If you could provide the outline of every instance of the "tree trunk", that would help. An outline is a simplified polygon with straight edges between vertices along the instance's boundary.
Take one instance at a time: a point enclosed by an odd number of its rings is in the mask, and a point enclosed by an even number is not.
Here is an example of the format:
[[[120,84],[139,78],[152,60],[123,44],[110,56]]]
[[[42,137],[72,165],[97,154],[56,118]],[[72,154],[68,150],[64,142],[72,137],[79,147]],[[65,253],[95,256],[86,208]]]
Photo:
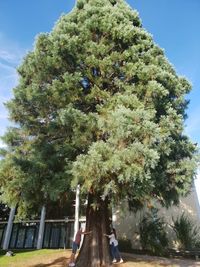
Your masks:
[[[86,214],[86,231],[92,231],[92,233],[84,236],[84,240],[79,254],[76,260],[76,267],[108,267],[112,266],[111,261],[108,238],[103,235],[109,233],[109,228],[110,224],[108,203],[108,199],[102,200],[100,197],[96,198],[91,192],[88,196],[88,202]]]

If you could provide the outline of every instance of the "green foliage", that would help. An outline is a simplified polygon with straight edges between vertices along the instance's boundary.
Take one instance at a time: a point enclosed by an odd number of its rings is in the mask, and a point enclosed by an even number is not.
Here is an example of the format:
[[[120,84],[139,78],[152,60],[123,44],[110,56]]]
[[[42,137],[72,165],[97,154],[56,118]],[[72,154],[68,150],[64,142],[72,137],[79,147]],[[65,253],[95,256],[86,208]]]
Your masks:
[[[77,3],[77,7],[78,9],[82,9],[84,6],[84,1],[82,0],[78,0]]]
[[[3,201],[10,204],[17,202],[22,213],[39,209],[41,205],[60,199],[79,183],[83,194],[91,190],[96,197],[108,198],[113,204],[126,199],[132,209],[136,210],[144,205],[150,198],[155,198],[163,205],[168,206],[178,202],[180,196],[186,195],[189,191],[196,171],[195,146],[184,133],[184,120],[186,116],[187,102],[185,96],[192,88],[186,79],[178,76],[160,48],[153,41],[152,36],[143,29],[137,12],[132,10],[123,0],[79,0],[76,7],[70,13],[61,17],[49,34],[41,34],[37,37],[34,48],[24,59],[18,69],[19,83],[13,92],[13,99],[7,105],[11,119],[19,127],[10,129],[4,137],[4,141],[8,144],[7,151],[2,151],[3,158],[0,168],[1,175],[0,182]]]
[[[69,185],[66,181],[67,174],[65,173],[60,160],[62,156],[59,147],[54,147],[45,140],[41,143],[35,142],[34,138],[30,138],[27,133],[15,128],[9,130],[16,135],[11,135],[9,131],[6,137],[8,146],[4,159],[2,159],[0,163],[1,189],[1,198],[5,203],[9,203],[9,206],[18,205],[18,217],[25,217],[29,216],[32,217],[37,216],[40,211],[42,205],[48,205],[50,202],[63,199],[59,192],[66,192],[67,187],[69,189]]]
[[[10,210],[8,206],[2,203],[0,203],[0,221],[7,221],[9,217]]]
[[[165,231],[166,227],[166,224],[162,218],[158,218],[156,213],[151,214],[149,213],[144,216],[140,223],[139,232],[140,230],[140,240],[142,248],[142,249],[149,250],[155,254],[163,255],[164,251],[165,252],[168,245],[168,240],[167,235]]]
[[[173,225],[172,225],[174,232],[175,230],[176,235],[179,245],[180,249],[193,249],[197,247],[199,248],[199,240],[200,228],[188,217],[183,213],[181,216],[176,219],[173,219]]]

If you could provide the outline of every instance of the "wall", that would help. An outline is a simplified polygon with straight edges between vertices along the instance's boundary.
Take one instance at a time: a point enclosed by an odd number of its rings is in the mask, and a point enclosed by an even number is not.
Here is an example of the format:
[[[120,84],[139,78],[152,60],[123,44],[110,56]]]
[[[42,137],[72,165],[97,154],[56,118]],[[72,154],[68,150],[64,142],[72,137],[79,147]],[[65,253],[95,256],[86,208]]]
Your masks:
[[[128,211],[127,203],[123,203],[119,208],[114,210],[113,223],[116,228],[118,236],[118,239],[122,238],[123,239],[130,239],[132,243],[132,248],[140,248],[139,235],[139,223],[144,215],[150,209],[146,208],[141,211],[136,213],[136,214]],[[200,226],[200,209],[195,188],[193,188],[191,193],[186,197],[180,199],[180,206],[174,206],[168,209],[164,208],[159,205],[155,205],[159,210],[158,215],[160,217],[164,217],[165,222],[169,223],[166,229],[172,246],[176,247],[175,236],[173,231],[170,225],[172,224],[172,218],[176,218],[182,214],[183,212],[198,225]]]

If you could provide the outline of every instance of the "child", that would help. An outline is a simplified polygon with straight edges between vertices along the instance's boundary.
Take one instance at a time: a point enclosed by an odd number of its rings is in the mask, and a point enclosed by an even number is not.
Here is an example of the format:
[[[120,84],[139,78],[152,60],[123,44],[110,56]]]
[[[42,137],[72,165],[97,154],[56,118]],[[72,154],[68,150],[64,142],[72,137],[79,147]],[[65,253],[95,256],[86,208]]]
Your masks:
[[[112,260],[113,263],[116,263],[118,259],[119,264],[120,263],[123,263],[123,260],[120,254],[118,247],[118,242],[116,236],[116,232],[115,228],[112,228],[111,233],[110,235],[104,234],[105,236],[109,237],[110,241],[109,242],[111,250]]]

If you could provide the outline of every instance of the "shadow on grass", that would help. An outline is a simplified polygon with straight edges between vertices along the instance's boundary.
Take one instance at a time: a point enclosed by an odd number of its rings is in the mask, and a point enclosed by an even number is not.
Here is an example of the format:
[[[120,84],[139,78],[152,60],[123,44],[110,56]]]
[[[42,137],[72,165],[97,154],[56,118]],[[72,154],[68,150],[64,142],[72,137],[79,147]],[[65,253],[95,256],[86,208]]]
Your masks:
[[[67,263],[69,258],[65,257],[62,257],[58,258],[50,263],[45,264],[41,263],[35,265],[31,265],[31,267],[50,267],[56,265],[60,265],[61,267],[66,266]]]

